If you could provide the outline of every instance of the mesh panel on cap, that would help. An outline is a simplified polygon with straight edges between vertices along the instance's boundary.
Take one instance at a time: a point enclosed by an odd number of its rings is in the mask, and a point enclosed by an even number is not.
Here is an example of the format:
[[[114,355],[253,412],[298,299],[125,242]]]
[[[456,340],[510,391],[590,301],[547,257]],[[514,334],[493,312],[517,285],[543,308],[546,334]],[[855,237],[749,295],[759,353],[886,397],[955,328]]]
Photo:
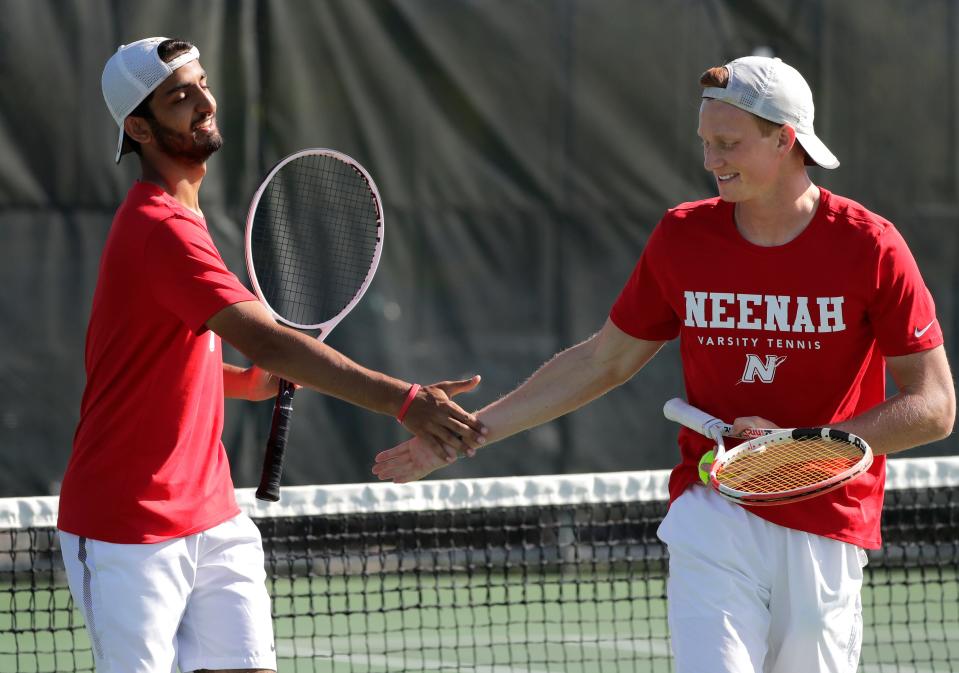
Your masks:
[[[138,103],[144,95],[133,86],[125,83],[118,76],[103,80],[103,91],[105,99],[113,117],[118,124],[122,124],[123,119]]]
[[[138,50],[132,50],[125,52],[121,52],[121,57],[127,69],[147,90],[151,90],[167,76],[166,68],[153,58],[153,52],[145,52]]]

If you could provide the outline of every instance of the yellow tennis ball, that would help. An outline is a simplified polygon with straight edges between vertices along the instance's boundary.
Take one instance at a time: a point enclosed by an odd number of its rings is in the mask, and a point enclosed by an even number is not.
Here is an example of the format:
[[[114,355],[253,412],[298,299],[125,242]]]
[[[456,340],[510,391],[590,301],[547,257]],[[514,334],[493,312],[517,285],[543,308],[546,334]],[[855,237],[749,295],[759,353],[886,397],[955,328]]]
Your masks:
[[[715,455],[713,450],[710,450],[701,457],[698,467],[699,477],[704,485],[709,485],[709,470],[704,469],[704,464],[711,464],[714,460]]]

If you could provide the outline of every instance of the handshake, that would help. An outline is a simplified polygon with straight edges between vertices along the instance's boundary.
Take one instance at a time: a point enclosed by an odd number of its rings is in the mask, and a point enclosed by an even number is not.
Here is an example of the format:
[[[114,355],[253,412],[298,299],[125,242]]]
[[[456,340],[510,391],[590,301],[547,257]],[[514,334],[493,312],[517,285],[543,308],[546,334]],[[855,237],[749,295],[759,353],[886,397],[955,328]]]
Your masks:
[[[391,480],[397,483],[404,483],[420,479],[438,469],[454,462],[460,456],[473,457],[477,448],[486,443],[487,428],[473,415],[465,411],[450,399],[455,395],[474,389],[480,381],[479,375],[466,380],[440,383],[424,387],[417,385],[411,386],[407,399],[397,415],[397,420],[413,433],[414,437],[390,449],[377,453],[372,471],[381,480]]]

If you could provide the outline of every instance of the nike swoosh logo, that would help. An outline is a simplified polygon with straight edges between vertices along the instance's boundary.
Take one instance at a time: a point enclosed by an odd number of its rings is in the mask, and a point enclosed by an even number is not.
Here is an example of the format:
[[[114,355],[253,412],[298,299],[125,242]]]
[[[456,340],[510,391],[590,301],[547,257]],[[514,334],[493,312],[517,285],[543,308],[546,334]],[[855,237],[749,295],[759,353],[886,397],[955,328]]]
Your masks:
[[[915,338],[921,338],[931,327],[935,323],[935,319],[921,329],[917,328],[914,329],[914,334]]]

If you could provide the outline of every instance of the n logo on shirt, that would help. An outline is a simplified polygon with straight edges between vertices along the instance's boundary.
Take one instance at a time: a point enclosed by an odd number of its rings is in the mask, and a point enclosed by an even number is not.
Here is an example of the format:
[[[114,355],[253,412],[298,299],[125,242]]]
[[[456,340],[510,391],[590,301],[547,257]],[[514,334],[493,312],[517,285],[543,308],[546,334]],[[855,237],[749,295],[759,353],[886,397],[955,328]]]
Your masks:
[[[752,354],[747,354],[746,360],[746,364],[740,383],[754,383],[757,379],[763,383],[772,383],[776,372],[776,368],[786,360],[786,356],[766,355],[764,363],[760,356]]]

